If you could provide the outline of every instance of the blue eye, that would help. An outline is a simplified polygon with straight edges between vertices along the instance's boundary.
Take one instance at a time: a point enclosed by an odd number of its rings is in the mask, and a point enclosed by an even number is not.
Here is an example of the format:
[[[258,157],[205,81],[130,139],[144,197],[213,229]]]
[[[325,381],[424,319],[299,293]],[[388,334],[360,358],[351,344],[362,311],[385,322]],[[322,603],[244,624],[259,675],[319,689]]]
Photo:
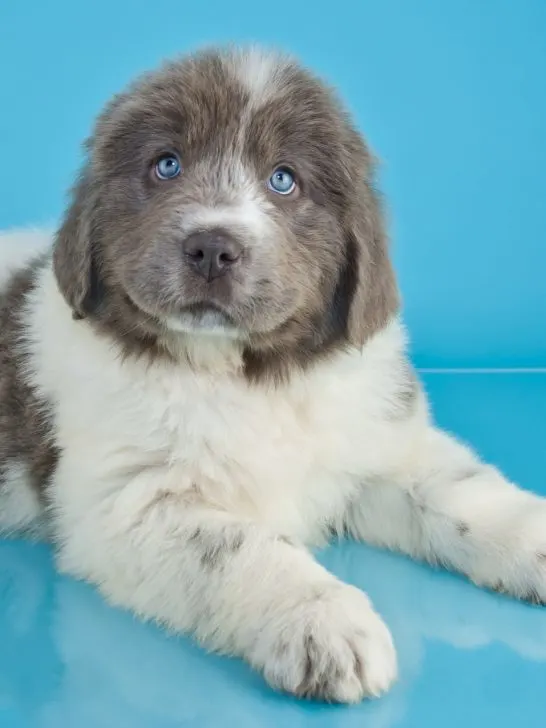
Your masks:
[[[169,180],[178,176],[181,171],[181,165],[177,156],[171,153],[165,154],[159,158],[155,165],[155,173],[158,179],[163,180]]]
[[[289,195],[296,189],[296,182],[293,174],[287,167],[277,167],[271,176],[268,181],[268,187],[272,191],[282,195]]]

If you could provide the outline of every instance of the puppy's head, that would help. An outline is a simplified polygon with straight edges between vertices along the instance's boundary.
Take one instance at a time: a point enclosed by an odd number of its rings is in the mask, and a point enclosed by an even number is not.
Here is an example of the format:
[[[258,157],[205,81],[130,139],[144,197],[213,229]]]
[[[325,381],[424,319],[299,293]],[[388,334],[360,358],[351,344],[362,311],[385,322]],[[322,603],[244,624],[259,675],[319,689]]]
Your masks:
[[[171,64],[139,81],[107,106],[88,145],[88,159],[55,245],[54,263],[60,289],[78,317],[88,317],[132,349],[157,350],[165,337],[222,336],[239,341],[248,376],[283,375],[293,366],[303,367],[340,346],[361,346],[369,336],[384,325],[397,309],[397,294],[376,196],[373,190],[371,161],[367,148],[330,89],[291,60],[257,50],[202,53]]]

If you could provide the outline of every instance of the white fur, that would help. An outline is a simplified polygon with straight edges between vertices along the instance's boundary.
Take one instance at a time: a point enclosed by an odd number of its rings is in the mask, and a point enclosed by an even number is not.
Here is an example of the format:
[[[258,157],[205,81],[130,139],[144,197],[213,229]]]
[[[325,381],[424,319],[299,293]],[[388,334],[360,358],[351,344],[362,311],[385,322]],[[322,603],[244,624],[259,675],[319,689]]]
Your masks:
[[[315,561],[303,545],[324,542],[328,524],[351,530],[358,537],[434,561],[449,564],[483,585],[498,585],[515,594],[546,596],[546,538],[546,502],[511,485],[494,469],[481,465],[470,451],[432,427],[422,391],[407,412],[398,413],[406,336],[396,319],[367,343],[363,351],[341,353],[279,387],[248,386],[238,372],[237,342],[197,336],[193,344],[202,367],[124,358],[114,344],[96,335],[87,322],[74,321],[49,268],[45,269],[27,307],[26,324],[30,382],[54,405],[56,434],[63,454],[51,488],[59,564],[64,571],[94,582],[110,600],[178,630],[191,631],[215,649],[240,654],[263,672],[272,684],[297,694],[305,680],[328,682],[330,698],[348,702],[385,691],[396,676],[396,659],[388,631],[363,594],[337,580]]]
[[[28,260],[44,251],[49,245],[51,241],[51,233],[43,230],[31,230],[16,230],[8,232],[0,233],[0,290],[6,283],[13,272],[24,265]]]
[[[225,337],[229,339],[233,339],[244,338],[243,334],[236,328],[227,324],[221,313],[211,311],[207,311],[202,314],[185,313],[177,317],[170,317],[166,319],[165,324],[166,328],[175,333],[197,334],[201,333],[204,336]]]
[[[43,514],[43,510],[38,498],[36,491],[30,484],[26,465],[20,462],[16,462],[9,465],[2,474],[3,485],[1,493],[0,522],[0,533],[12,533],[29,530],[34,533],[39,532]]]
[[[266,103],[270,98],[278,92],[282,74],[280,73],[290,62],[288,58],[283,59],[276,54],[257,47],[251,47],[243,50],[236,49],[224,59],[224,62],[236,76],[241,84],[250,92],[252,104],[255,108]]]
[[[231,198],[225,202],[212,199],[209,205],[198,204],[185,207],[180,222],[180,232],[186,235],[202,229],[217,227],[246,231],[258,242],[261,237],[271,235],[272,225],[269,213],[274,209],[272,204],[266,200],[265,183],[262,196],[257,194],[255,181],[239,158],[241,151],[233,148],[231,158],[218,173],[217,185],[224,184],[224,188],[233,190]],[[201,170],[198,165],[194,175],[203,177],[208,173],[205,165]]]

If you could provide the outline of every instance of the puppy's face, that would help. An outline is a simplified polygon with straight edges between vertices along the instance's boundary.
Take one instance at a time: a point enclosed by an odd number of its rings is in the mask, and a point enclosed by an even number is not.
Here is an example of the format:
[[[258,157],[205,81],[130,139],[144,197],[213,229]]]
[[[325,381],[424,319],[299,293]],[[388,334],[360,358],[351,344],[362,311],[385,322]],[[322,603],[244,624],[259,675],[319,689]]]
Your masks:
[[[61,288],[77,312],[109,323],[121,337],[131,330],[152,343],[166,331],[180,335],[217,334],[245,341],[248,361],[266,354],[306,360],[336,344],[360,343],[395,311],[396,294],[374,195],[369,185],[370,165],[365,145],[324,85],[292,62],[263,52],[206,53],[171,65],[143,79],[112,102],[100,118],[89,147],[90,158],[57,243],[56,268]],[[79,256],[82,282],[66,267]]]

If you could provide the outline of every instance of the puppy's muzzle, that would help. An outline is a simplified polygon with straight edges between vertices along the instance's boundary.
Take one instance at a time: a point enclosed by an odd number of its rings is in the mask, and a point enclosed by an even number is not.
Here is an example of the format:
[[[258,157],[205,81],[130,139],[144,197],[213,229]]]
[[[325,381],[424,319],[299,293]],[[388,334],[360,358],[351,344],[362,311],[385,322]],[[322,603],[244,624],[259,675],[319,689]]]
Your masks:
[[[209,282],[232,271],[234,267],[238,265],[242,257],[243,247],[235,238],[226,231],[220,228],[192,233],[184,241],[182,247],[185,258],[190,266],[202,277]]]

